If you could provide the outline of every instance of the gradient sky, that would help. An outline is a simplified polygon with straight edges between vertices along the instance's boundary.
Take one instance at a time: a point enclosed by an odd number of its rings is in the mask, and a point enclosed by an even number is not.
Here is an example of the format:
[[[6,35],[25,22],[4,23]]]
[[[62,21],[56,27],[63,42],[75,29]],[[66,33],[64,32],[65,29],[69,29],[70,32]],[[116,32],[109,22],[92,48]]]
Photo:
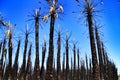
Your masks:
[[[102,16],[96,20],[99,22],[97,23],[104,26],[99,30],[100,32],[101,39],[104,41],[106,50],[107,50],[109,56],[115,63],[118,69],[118,73],[120,74],[120,61],[119,63],[120,57],[120,25],[119,27],[120,21],[120,3],[117,1],[119,0],[103,0],[104,4],[102,5],[100,9],[104,9],[103,12],[102,12],[98,15]],[[87,53],[90,57],[89,37],[87,28],[84,22],[84,18],[80,17],[82,16],[78,14],[73,14],[72,11],[77,11],[79,10],[76,4],[75,0],[59,0],[60,4],[61,2],[64,8],[64,14],[63,14],[59,16],[61,18],[56,20],[55,29],[57,29],[59,24],[63,32],[67,31],[68,29],[71,33],[72,32],[71,40],[75,40],[79,42],[80,51],[84,58],[85,53]],[[27,16],[31,11],[37,8],[39,8],[40,4],[38,4],[38,0],[0,0],[0,12],[3,16],[7,18],[7,22],[9,19],[12,24],[17,24],[14,35],[21,35],[20,32],[21,31],[25,29],[26,24],[30,25],[29,26],[29,28],[32,28],[34,26],[32,21],[30,22],[26,21],[29,19]],[[43,41],[43,36],[46,35],[48,41],[49,29],[49,22],[48,20],[48,24],[43,24],[43,29],[41,30],[40,28],[40,32],[41,42]],[[47,6],[45,7],[44,7],[43,11],[47,9],[48,6]],[[44,4],[43,4],[42,7],[46,5]],[[23,60],[20,60],[20,64],[21,62]],[[43,0],[41,0],[42,3]]]

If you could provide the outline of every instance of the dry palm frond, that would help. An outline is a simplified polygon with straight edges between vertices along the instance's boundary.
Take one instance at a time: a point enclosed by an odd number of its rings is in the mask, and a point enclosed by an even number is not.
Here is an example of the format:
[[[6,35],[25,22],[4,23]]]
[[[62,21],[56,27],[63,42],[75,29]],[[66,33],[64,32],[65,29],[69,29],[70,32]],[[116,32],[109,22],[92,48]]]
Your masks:
[[[43,17],[42,19],[44,22],[48,20],[49,16],[48,14],[44,16]]]
[[[8,30],[4,33],[9,37],[10,37],[11,32],[12,31]]]
[[[55,10],[55,6],[53,4],[50,8],[50,14],[52,14]]]
[[[60,12],[63,12],[63,8],[61,4],[58,9]]]
[[[58,14],[56,12],[54,15],[55,18],[58,18]]]

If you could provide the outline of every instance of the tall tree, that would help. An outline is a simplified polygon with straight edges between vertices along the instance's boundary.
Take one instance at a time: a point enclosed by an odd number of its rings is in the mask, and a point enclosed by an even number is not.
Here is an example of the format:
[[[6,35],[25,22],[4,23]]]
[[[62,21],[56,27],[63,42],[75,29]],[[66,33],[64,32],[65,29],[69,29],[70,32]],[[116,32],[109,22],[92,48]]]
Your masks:
[[[96,11],[95,7],[96,7],[101,4],[101,1],[97,3],[96,4],[93,0],[93,2],[90,0],[84,0],[84,1],[83,5],[84,3],[83,10],[84,11],[80,11],[85,15],[86,20],[88,24],[88,28],[89,32],[90,41],[91,53],[92,57],[93,71],[93,79],[96,80],[100,80],[99,68],[97,58],[96,46],[95,42],[95,38],[93,37],[95,37],[94,32],[94,30],[93,23],[94,25],[93,21],[93,17],[97,14],[95,13],[99,11]],[[78,0],[77,2],[79,3]]]
[[[25,72],[26,76],[25,80],[31,80],[32,78],[32,72],[31,68],[32,68],[31,56],[32,44],[31,42],[30,45],[30,46],[28,54],[28,58],[27,62],[26,71]]]
[[[36,10],[35,14],[36,12],[35,16],[35,46],[36,56],[35,61],[34,74],[34,79],[36,80],[40,80],[40,73],[39,60],[39,15],[40,17],[39,13],[39,9],[36,9]]]
[[[65,80],[65,52],[63,55],[62,68],[62,79]]]
[[[28,43],[28,37],[29,35],[28,30],[28,26],[26,26],[25,38],[24,47],[23,57],[23,61],[19,74],[20,72],[19,78],[25,80],[26,75],[25,73],[26,69],[25,71],[26,67],[26,56]]]
[[[8,27],[8,31],[7,29],[6,34],[7,35],[9,39],[8,42],[8,57],[9,57],[8,70],[9,70],[8,73],[9,76],[8,79],[12,80],[12,52],[13,48],[12,39],[12,27],[10,23],[10,21],[9,21],[6,26]]]
[[[58,16],[57,12],[60,11],[58,12],[63,12],[63,9],[61,5],[58,6],[58,4],[57,6],[58,0],[45,0],[49,3],[47,4],[53,4],[51,5],[50,6],[50,10],[48,14],[43,17],[43,21],[44,21],[48,20],[49,16],[51,18],[50,21],[50,27],[49,40],[49,49],[48,54],[49,52],[48,56],[47,65],[46,80],[53,80],[53,72],[52,68],[53,62],[54,48],[54,39],[53,41],[54,37],[54,30],[55,18],[58,18]]]
[[[44,80],[44,75],[45,77],[44,72],[44,64],[46,51],[46,40],[44,40],[44,43],[42,49],[42,64],[40,74],[41,80]]]
[[[100,76],[101,80],[103,77],[103,61],[102,58],[103,60],[102,55],[101,43],[98,31],[98,29],[99,28],[95,27],[95,33],[97,45],[98,55],[99,60],[99,64]]]
[[[77,73],[77,80],[80,80],[80,53],[78,48],[77,50],[77,59],[78,63],[76,64],[78,64]]]
[[[57,80],[61,80],[61,75],[60,72],[61,74],[61,69],[60,64],[61,66],[60,62],[60,58],[61,48],[61,40],[60,27],[58,30],[58,38],[57,43],[58,47],[57,56]]]
[[[68,32],[66,32],[66,74],[65,72],[66,76],[65,74],[66,79],[64,80],[68,80],[69,74],[69,41]]]
[[[17,47],[15,60],[13,66],[13,70],[12,68],[13,72],[13,76],[12,74],[13,80],[17,80],[18,76],[18,66],[19,68],[18,61],[20,48],[20,41],[21,43],[20,39],[18,42],[18,46]]]
[[[89,75],[88,66],[88,62],[87,53],[86,56],[86,80],[89,80]]]
[[[76,45],[77,44],[73,43],[73,48],[74,60],[74,69],[73,80],[76,80]]]
[[[2,50],[2,52],[0,62],[0,79],[4,78],[3,77],[3,72],[4,74],[3,68],[3,64],[4,56],[6,55],[7,51],[5,48],[6,44],[6,39],[5,37],[3,43],[1,42],[0,46]],[[2,44],[3,44],[3,45],[2,46]],[[1,52],[0,51],[0,53],[1,53]]]

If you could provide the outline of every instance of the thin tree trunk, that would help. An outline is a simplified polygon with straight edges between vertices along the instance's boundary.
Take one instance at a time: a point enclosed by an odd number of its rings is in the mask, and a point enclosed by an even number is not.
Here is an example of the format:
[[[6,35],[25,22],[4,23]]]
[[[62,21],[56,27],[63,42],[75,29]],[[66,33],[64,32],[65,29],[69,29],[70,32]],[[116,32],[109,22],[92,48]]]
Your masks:
[[[46,41],[44,41],[44,44],[42,48],[42,64],[40,74],[41,80],[44,80],[44,75],[45,77],[44,72],[44,64],[46,51]]]
[[[63,58],[62,67],[62,79],[65,80],[65,54],[63,54]]]
[[[31,62],[31,54],[32,44],[30,44],[30,46],[28,54],[28,59],[26,69],[26,76],[25,80],[31,80],[32,79],[31,74],[32,71],[31,70],[32,63]]]
[[[54,14],[51,14],[50,27],[49,40],[49,51],[47,63],[47,69],[46,76],[46,80],[53,80],[54,79],[53,76],[53,69],[52,68],[53,62],[54,48],[54,43],[53,45],[54,40],[53,42],[54,36],[54,25],[55,21]]]
[[[24,47],[23,58],[23,62],[20,70],[20,74],[19,78],[25,80],[25,77],[26,73],[25,75],[26,62],[26,55],[28,43],[28,31],[26,27],[25,41]]]
[[[17,47],[15,60],[13,67],[13,76],[12,74],[13,80],[17,80],[18,76],[18,61],[20,48],[20,39],[18,42],[18,46]]]
[[[8,45],[9,51],[8,49],[9,57],[9,68],[8,66],[9,70],[8,72],[9,76],[9,79],[12,80],[12,33],[10,32],[9,40]]]
[[[35,23],[35,42],[36,56],[35,62],[34,75],[34,79],[36,80],[40,80],[40,73],[39,60],[39,9],[36,10]]]
[[[74,59],[74,69],[73,80],[76,80],[76,45],[74,43],[73,47]]]
[[[99,65],[100,75],[100,79],[102,80],[103,76],[103,65],[102,54],[102,50],[101,52],[102,48],[101,50],[101,44],[99,35],[98,30],[99,29],[95,28],[96,39],[97,45],[98,54],[99,60]]]
[[[77,78],[77,80],[80,80],[80,54],[79,56],[80,52],[79,54],[79,49],[77,49],[77,53],[78,65]]]
[[[71,70],[70,74],[71,72],[70,76],[70,80],[73,80],[73,70],[72,65],[73,67],[72,58],[71,56],[71,68],[70,72]]]
[[[88,59],[86,54],[86,80],[89,80],[89,76],[88,65]]]
[[[66,34],[66,80],[68,80],[69,72],[69,46],[68,42],[69,38],[68,40],[68,34]]]
[[[92,57],[93,71],[93,76],[94,80],[100,80],[100,78],[98,66],[97,55],[95,43],[94,36],[93,24],[92,19],[92,13],[88,11],[87,16],[88,23],[89,31],[90,40],[91,52]]]
[[[61,44],[61,39],[60,30],[58,30],[58,38],[57,43],[58,47],[57,58],[57,80],[61,80],[61,74],[59,73],[61,73],[60,60],[60,56]]]
[[[3,61],[4,57],[6,54],[7,53],[5,48],[6,44],[6,38],[4,38],[3,45],[2,47],[2,41],[0,45],[0,47],[2,48],[2,52],[1,56],[2,54],[0,61],[0,79],[4,78],[3,77],[3,72],[4,74],[3,67]],[[0,51],[0,53],[1,53],[1,52]]]

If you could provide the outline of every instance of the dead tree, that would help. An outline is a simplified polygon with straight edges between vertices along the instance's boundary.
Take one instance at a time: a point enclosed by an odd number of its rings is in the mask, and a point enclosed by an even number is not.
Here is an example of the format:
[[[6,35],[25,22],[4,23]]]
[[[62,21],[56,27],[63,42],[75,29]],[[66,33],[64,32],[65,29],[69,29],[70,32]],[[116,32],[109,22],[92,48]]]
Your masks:
[[[41,80],[44,80],[45,79],[44,75],[45,77],[44,65],[45,58],[46,50],[46,41],[44,39],[44,44],[42,48],[42,64],[40,74]]]
[[[58,47],[57,56],[57,80],[61,80],[61,73],[60,75],[61,71],[61,65],[60,67],[61,63],[60,65],[60,59],[61,47],[61,39],[60,28],[58,31],[58,38],[57,43]]]
[[[18,78],[18,66],[19,68],[18,61],[20,48],[20,41],[21,43],[20,39],[18,42],[18,46],[17,47],[15,60],[13,66],[13,70],[12,68],[13,72],[13,76],[12,74],[13,80],[17,80]]]
[[[28,58],[27,62],[26,71],[25,72],[26,76],[25,80],[31,80],[32,78],[32,67],[31,56],[32,44],[31,42],[30,47],[28,53]]]

